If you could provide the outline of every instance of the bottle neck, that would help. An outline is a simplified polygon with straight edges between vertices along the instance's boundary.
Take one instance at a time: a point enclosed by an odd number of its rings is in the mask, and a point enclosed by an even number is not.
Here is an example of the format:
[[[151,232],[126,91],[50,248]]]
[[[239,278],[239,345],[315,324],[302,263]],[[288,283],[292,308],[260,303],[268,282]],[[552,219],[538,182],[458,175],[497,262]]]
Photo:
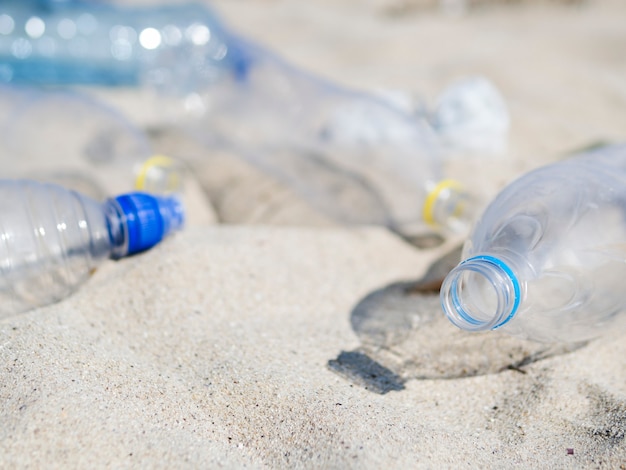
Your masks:
[[[182,193],[183,189],[186,169],[181,161],[172,158],[164,155],[154,155],[141,163],[136,172],[135,189],[157,195],[168,194]]]
[[[441,303],[447,317],[455,326],[468,331],[483,331],[496,329],[508,323],[517,314],[523,293],[523,287],[512,267],[500,258],[490,255],[480,255],[465,260],[452,270],[445,279],[441,289]]]
[[[175,196],[158,196],[140,192],[134,192],[121,195],[104,203],[111,248],[111,257],[115,259],[134,254],[150,248],[160,242],[165,236],[174,231],[181,229],[184,223],[184,209],[179,199]]]
[[[454,180],[446,179],[430,186],[422,210],[422,218],[429,226],[439,228],[444,228],[455,232],[464,231],[468,229],[473,220],[476,202],[460,183]]]

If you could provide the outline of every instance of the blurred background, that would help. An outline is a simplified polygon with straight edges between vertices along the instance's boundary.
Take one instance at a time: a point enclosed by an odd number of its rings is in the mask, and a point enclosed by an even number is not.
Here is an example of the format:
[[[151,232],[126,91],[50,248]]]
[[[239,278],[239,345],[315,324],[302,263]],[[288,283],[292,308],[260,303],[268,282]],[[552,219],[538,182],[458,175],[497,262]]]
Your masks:
[[[445,160],[444,175],[466,181],[486,194],[486,200],[517,175],[536,166],[562,158],[577,150],[602,143],[623,141],[626,134],[626,3],[621,0],[334,0],[311,2],[303,0],[216,0],[204,3],[215,10],[228,29],[269,50],[299,70],[351,90],[358,90],[384,97],[408,115],[419,115],[422,110],[436,110],[441,93],[450,85],[469,77],[483,77],[500,93],[509,114],[504,144],[497,152],[458,153]],[[112,106],[152,139],[154,151],[193,161],[195,173],[220,221],[239,223],[323,223],[317,212],[292,207],[297,198],[289,190],[229,151],[198,142],[176,132],[172,125],[177,119],[165,104],[137,88],[95,88],[84,89]],[[154,6],[164,2],[139,0],[131,2],[116,2],[121,6],[136,4]],[[304,116],[308,105],[317,102],[315,97],[304,105]]]
[[[512,114],[511,151],[514,157],[542,160],[599,139],[623,139],[626,127],[626,4],[619,0],[371,0],[367,1],[329,0],[314,3],[296,0],[218,0],[212,3],[232,28],[269,46],[294,63],[348,85],[368,89],[400,89],[432,102],[446,84],[466,75],[483,75],[493,81],[503,93]]]

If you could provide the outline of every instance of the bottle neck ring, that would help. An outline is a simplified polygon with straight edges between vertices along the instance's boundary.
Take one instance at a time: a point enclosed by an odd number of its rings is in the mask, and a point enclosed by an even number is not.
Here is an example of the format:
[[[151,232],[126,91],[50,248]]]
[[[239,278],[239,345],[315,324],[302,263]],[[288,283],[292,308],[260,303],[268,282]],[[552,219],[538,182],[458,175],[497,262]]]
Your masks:
[[[497,329],[508,323],[517,314],[522,296],[522,289],[518,278],[514,271],[501,259],[491,255],[478,255],[462,262],[448,274],[442,286],[441,293],[441,301],[445,314],[452,323],[462,329],[470,331],[483,331]]]
[[[449,229],[464,228],[469,224],[467,219],[471,217],[471,207],[473,202],[461,184],[455,180],[445,179],[432,186],[428,192],[422,208],[422,220],[432,227],[439,228],[445,227]]]
[[[155,194],[162,194],[181,193],[183,188],[184,170],[181,162],[167,156],[161,155],[153,155],[142,163],[138,170],[135,182],[135,189],[139,191],[144,191]]]

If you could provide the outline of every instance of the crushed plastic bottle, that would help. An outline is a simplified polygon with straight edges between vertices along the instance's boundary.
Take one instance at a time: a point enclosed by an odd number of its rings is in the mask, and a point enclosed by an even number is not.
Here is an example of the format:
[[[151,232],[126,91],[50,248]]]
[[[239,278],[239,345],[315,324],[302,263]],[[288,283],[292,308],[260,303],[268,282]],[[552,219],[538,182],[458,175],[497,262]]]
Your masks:
[[[477,155],[502,155],[506,150],[510,125],[510,116],[504,99],[494,84],[484,77],[476,76],[459,80],[448,86],[438,98],[436,106],[432,114],[431,122],[449,156],[470,154]]]
[[[510,126],[510,116],[505,100],[495,85],[484,76],[471,76],[456,80],[442,90],[437,98],[434,106],[429,106],[423,98],[401,90],[375,90],[377,95],[397,110],[412,116],[417,120],[425,120],[430,123],[442,148],[442,157],[451,159],[468,156],[502,156],[506,151]],[[331,121],[330,131],[347,142],[368,141],[372,146],[388,141],[392,142],[399,138],[394,126],[386,127],[374,121],[366,114],[355,108],[338,109],[338,111]]]
[[[344,222],[385,225],[401,233],[409,233],[426,224],[439,228],[464,226],[472,202],[456,183],[443,182],[439,142],[426,119],[418,119],[401,111],[375,95],[348,90],[297,69],[255,44],[229,32],[205,6],[192,4],[151,7],[126,7],[103,3],[65,2],[54,8],[33,10],[32,5],[4,1],[7,7],[0,17],[0,80],[15,83],[70,84],[143,87],[157,91],[162,100],[178,103],[182,116],[168,112],[177,125],[208,146],[217,143],[234,148],[238,154],[292,187],[312,204]],[[367,115],[377,129],[393,130],[390,139],[349,142],[336,132],[332,119],[343,110]]]
[[[53,181],[73,173],[93,174],[95,181],[104,180],[110,189],[117,192],[125,191],[131,188],[160,194],[180,191],[184,177],[181,163],[172,158],[154,155],[148,137],[120,113],[99,101],[80,93],[60,90],[43,90],[32,87],[0,85],[0,161],[4,177],[19,177],[42,178]]]
[[[159,197],[140,192],[124,194],[102,203],[60,186],[27,180],[0,180],[0,224],[2,228],[0,251],[0,318],[59,301],[74,292],[90,275],[100,262],[108,258],[118,259],[151,248],[170,233],[181,228],[184,222],[184,209],[176,197]]]
[[[447,275],[441,290],[442,306],[449,320],[458,327],[470,331],[497,329],[533,340],[573,342],[590,339],[626,323],[626,291],[623,286],[626,275],[626,144],[606,147],[531,171],[505,188],[487,208],[475,227],[464,249],[464,260]]]

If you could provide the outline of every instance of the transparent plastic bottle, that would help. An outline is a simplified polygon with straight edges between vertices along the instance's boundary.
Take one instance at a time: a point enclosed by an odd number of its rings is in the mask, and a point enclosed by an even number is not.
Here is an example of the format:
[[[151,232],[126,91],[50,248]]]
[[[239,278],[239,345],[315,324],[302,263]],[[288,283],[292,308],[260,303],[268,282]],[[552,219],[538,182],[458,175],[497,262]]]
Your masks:
[[[129,7],[103,3],[63,2],[54,8],[34,9],[32,4],[8,3],[0,19],[0,80],[17,83],[71,84],[143,87],[156,91],[171,121],[208,146],[219,145],[233,148],[242,157],[291,186],[312,204],[347,223],[383,224],[404,234],[426,224],[439,228],[463,226],[472,203],[456,183],[443,183],[440,150],[436,135],[426,120],[403,112],[377,96],[346,89],[295,68],[252,42],[231,34],[204,5],[187,4],[152,7]],[[369,128],[352,134],[361,135],[363,139],[346,138],[337,122],[337,115],[356,113],[368,116],[361,124]],[[378,132],[372,140],[372,128]]]
[[[442,307],[452,324],[469,331],[481,331],[495,329],[534,340],[572,342],[590,339],[626,323],[626,290],[623,283],[626,278],[626,145],[613,145],[537,169],[519,178],[503,190],[487,208],[477,223],[464,249],[464,260],[447,275],[441,290]]]
[[[159,197],[140,192],[121,195],[102,203],[60,186],[27,180],[0,180],[0,300],[0,318],[61,300],[76,290],[90,275],[100,262],[108,258],[118,259],[147,249],[158,243],[170,232],[180,229],[185,221],[183,207],[176,197]]]
[[[93,98],[81,93],[61,90],[42,90],[35,87],[0,85],[0,161],[4,177],[22,177],[41,178],[52,181],[61,180],[69,174],[80,173],[93,176],[94,181],[106,182],[107,190],[118,192],[126,191],[132,188],[155,193],[177,192],[181,189],[183,178],[183,165],[172,158],[154,155],[149,140],[145,134],[118,111]]]

